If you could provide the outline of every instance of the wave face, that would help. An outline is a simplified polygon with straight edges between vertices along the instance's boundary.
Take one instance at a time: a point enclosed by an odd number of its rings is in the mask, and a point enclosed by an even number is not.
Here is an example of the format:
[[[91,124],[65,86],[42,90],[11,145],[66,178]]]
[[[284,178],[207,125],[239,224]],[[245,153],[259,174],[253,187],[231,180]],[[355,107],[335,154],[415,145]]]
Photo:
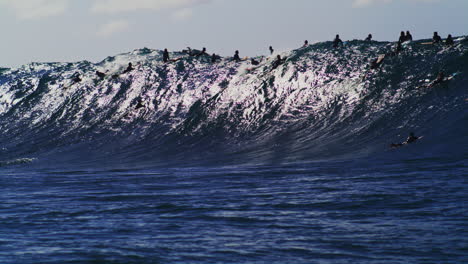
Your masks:
[[[249,61],[236,63],[229,58],[222,58],[220,62],[213,64],[206,57],[190,57],[181,52],[171,53],[171,58],[182,58],[177,61],[166,64],[162,62],[162,51],[152,50],[146,48],[108,58],[96,64],[86,61],[75,63],[34,63],[15,69],[0,69],[0,159],[4,163],[34,159],[51,163],[70,162],[84,164],[159,164],[196,162],[211,163],[279,163],[309,160],[331,160],[382,155],[389,157],[411,152],[431,156],[443,153],[465,155],[468,139],[467,120],[468,49],[465,38],[459,38],[453,48],[420,44],[425,41],[408,43],[400,54],[391,54],[394,43],[352,41],[337,49],[332,48],[330,43],[320,43],[281,54],[287,60],[276,69],[272,69],[273,57],[257,57],[261,64],[253,67]],[[425,138],[421,142],[401,151],[389,151],[388,144],[403,141],[411,130]],[[423,88],[440,70],[456,75],[452,80],[429,88]],[[381,54],[388,54],[379,69],[369,71],[369,62]],[[128,62],[133,62],[135,69],[128,73],[115,76],[126,68]],[[73,84],[72,77],[75,72],[81,73],[81,82]],[[97,69],[108,75],[102,80],[94,74]],[[138,101],[143,101],[144,107],[137,109]]]

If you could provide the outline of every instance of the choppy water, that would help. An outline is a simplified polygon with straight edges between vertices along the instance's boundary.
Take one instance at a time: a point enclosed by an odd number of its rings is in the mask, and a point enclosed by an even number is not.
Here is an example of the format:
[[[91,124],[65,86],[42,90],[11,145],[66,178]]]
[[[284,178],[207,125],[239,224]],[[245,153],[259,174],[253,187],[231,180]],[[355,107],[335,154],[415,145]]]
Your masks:
[[[467,52],[466,41],[461,37],[454,48],[409,43],[400,55],[390,55],[392,43],[349,42],[341,49],[333,50],[327,42],[281,54],[289,59],[277,69],[271,70],[271,58],[252,71],[248,62],[235,63],[226,58],[214,66],[204,59],[188,58],[167,65],[162,63],[160,51],[145,49],[109,58],[97,64],[87,62],[38,64],[0,70],[0,263],[464,263],[468,261],[467,217],[468,133]],[[96,69],[119,73],[129,60],[138,65],[133,72],[115,78],[97,79],[93,74]],[[425,137],[418,142],[398,149],[389,149],[389,143],[403,141],[411,130]],[[455,78],[432,88],[421,88],[441,70]],[[368,60],[384,53],[389,54],[379,70],[368,71]],[[70,75],[80,71],[84,80],[70,86]],[[140,98],[147,106],[143,109],[134,109]]]

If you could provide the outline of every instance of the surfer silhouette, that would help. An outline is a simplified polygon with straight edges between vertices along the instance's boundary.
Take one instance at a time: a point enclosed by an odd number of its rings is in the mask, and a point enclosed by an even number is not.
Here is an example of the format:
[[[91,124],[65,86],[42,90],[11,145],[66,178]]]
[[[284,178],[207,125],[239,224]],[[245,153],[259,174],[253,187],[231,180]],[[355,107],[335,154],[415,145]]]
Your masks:
[[[403,31],[401,31],[400,36],[398,41],[401,42],[401,43],[406,41],[406,39],[405,32]]]
[[[211,57],[211,63],[216,63],[217,61],[218,57],[214,52]]]
[[[274,52],[274,50],[272,46],[269,47],[270,54],[273,54]]]
[[[449,34],[445,42],[445,43],[447,46],[451,46],[454,45],[454,41],[451,34]]]
[[[239,62],[241,60],[239,55],[239,51],[237,50],[236,49],[234,56],[233,57],[233,61]]]
[[[169,60],[169,53],[167,49],[164,49],[163,56],[163,62],[167,63]]]
[[[373,38],[372,34],[369,34],[365,40],[365,41],[369,42],[372,41],[372,36]]]
[[[308,40],[305,40],[304,43],[303,47],[308,47],[309,45],[309,44]]]
[[[254,65],[258,65],[261,63],[259,62],[253,58],[251,58],[251,64]]]
[[[80,73],[76,72],[75,72],[72,77],[72,84],[74,84],[78,83],[82,81]]]
[[[193,56],[199,57],[205,55],[209,55],[206,53],[206,49],[204,46],[202,49],[202,51],[201,51],[196,54],[192,55]]]
[[[336,48],[340,45],[344,45],[343,44],[342,40],[341,40],[339,35],[337,34],[333,42],[333,47]]]
[[[418,137],[412,132],[411,132],[408,137],[407,140],[401,143],[393,143],[389,146],[392,148],[395,148],[402,147],[402,146],[410,144],[415,142],[422,138],[422,136]]]
[[[128,64],[128,68],[127,66],[126,70],[123,71],[122,74],[125,74],[134,70],[132,63],[131,62]]]
[[[406,41],[412,41],[413,39],[413,38],[410,32],[408,31],[406,31],[405,40]]]
[[[284,63],[286,59],[287,58],[281,58],[281,56],[279,55],[277,55],[277,59],[273,62],[272,66],[272,70],[276,69],[278,67]]]
[[[438,32],[434,32],[433,39],[433,44],[437,44],[442,42],[442,40],[440,36],[439,37]]]
[[[99,78],[104,79],[106,75],[106,74],[97,70],[96,71],[95,73]]]

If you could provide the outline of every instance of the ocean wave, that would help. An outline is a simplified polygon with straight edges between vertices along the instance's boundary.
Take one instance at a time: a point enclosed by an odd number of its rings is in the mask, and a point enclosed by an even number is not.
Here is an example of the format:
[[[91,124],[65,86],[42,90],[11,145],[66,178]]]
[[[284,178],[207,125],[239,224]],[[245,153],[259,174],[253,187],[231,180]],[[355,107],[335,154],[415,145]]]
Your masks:
[[[388,144],[403,141],[410,131],[425,135],[425,152],[436,149],[440,152],[449,146],[466,147],[467,89],[468,51],[465,38],[458,38],[455,47],[421,45],[422,41],[406,43],[402,52],[394,53],[394,43],[351,41],[336,50],[330,43],[319,43],[280,54],[286,60],[280,66],[273,67],[275,56],[256,57],[260,64],[253,67],[249,61],[235,62],[230,58],[222,58],[216,63],[211,63],[209,57],[191,57],[182,52],[171,53],[172,63],[162,63],[162,51],[145,48],[107,58],[99,63],[84,62],[70,63],[34,63],[13,69],[0,69],[0,111],[1,147],[9,149],[8,153],[0,152],[0,159],[12,159],[27,156],[67,159],[74,162],[139,162],[143,163],[199,161],[224,163],[228,160],[258,163],[271,163],[367,156],[388,151]],[[442,69],[451,80],[431,87],[430,83]],[[375,69],[370,69],[370,61],[386,55],[381,65]],[[133,62],[134,70],[123,74],[128,62]],[[105,77],[96,76],[96,70],[105,73]],[[80,75],[80,81],[73,81],[76,72]]]

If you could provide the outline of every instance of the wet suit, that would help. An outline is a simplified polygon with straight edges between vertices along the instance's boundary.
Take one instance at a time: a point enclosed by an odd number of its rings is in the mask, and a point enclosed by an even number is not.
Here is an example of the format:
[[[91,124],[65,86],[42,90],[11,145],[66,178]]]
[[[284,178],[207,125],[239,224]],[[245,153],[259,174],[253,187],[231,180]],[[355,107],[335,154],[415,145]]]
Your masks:
[[[211,57],[211,63],[216,63],[217,61],[218,57],[214,52]]]
[[[102,72],[98,71],[95,72],[98,77],[102,79],[105,78],[106,74]]]
[[[194,56],[199,57],[203,55],[208,55],[206,52],[206,48],[203,48],[202,51],[199,52],[199,53],[191,55]]]
[[[364,40],[368,42],[372,41],[372,36],[370,33],[366,39]]]
[[[343,45],[343,43],[341,39],[340,40],[339,35],[336,35],[336,37],[333,42],[333,47],[336,48],[340,45]]]
[[[163,62],[167,63],[169,60],[169,54],[166,48],[163,53]]]
[[[410,133],[410,134],[405,142],[401,143],[393,143],[389,146],[392,148],[396,148],[401,147],[405,145],[413,143],[422,138],[423,137],[417,137],[413,134],[415,133]]]
[[[402,42],[398,41],[395,51],[395,55],[396,54],[400,53],[403,49],[402,44]]]
[[[445,73],[441,71],[442,72],[439,72],[435,80],[430,83],[427,87],[429,88],[441,83],[445,81]]]
[[[286,58],[282,58],[280,57],[282,56],[278,55],[276,60],[273,62],[272,66],[272,70],[276,69],[277,68],[285,62]]]
[[[79,73],[75,73],[72,78],[72,82],[73,84],[78,83],[82,81],[81,76]]]
[[[454,41],[451,35],[449,34],[447,38],[445,43],[447,46],[451,46],[454,45]]]
[[[406,41],[407,40],[404,32],[402,31],[401,33],[398,41],[402,43]]]
[[[121,73],[124,74],[125,74],[132,71],[133,69],[134,71],[133,65],[132,67],[132,63],[129,63],[129,64],[126,70]]]
[[[251,60],[251,64],[257,66],[255,65],[259,65],[261,63],[259,62],[253,58]]]
[[[433,40],[433,44],[441,43],[442,41],[441,37],[439,36],[437,32],[434,32]]]
[[[409,31],[407,31],[405,37],[405,41],[412,41],[413,39],[413,38]]]
[[[241,60],[239,55],[239,51],[236,51],[234,56],[233,57],[233,61],[239,62]]]

